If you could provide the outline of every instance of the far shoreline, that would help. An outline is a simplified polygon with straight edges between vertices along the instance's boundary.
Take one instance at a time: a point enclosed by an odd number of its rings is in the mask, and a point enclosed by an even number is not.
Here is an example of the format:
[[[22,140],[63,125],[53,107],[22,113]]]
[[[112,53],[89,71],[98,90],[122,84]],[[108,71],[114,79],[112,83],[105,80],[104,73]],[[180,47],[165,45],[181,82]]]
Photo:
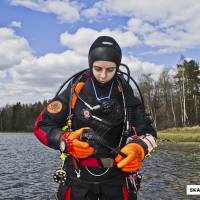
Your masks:
[[[160,141],[177,142],[200,142],[200,126],[196,126],[192,127],[176,128],[165,129],[167,130],[158,131],[158,140]]]
[[[195,126],[193,127],[175,128],[171,128],[159,131],[158,132],[158,141],[161,142],[200,142],[200,126]],[[15,132],[7,131],[0,131],[0,134],[18,134],[22,133],[27,134],[33,134],[33,131],[26,132],[24,131],[13,131]]]

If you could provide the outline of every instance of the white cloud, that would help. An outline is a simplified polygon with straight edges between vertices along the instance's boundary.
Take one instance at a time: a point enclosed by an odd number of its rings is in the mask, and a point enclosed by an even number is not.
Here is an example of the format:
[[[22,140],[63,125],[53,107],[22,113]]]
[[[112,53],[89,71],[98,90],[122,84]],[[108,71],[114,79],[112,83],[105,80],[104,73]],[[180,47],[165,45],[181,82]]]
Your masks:
[[[67,34],[68,41],[67,44],[72,50],[67,50],[61,53],[49,53],[43,56],[38,57],[34,57],[25,38],[18,36],[12,29],[4,28],[0,28],[0,42],[6,50],[6,53],[1,52],[0,54],[1,66],[8,66],[6,67],[2,67],[0,71],[0,97],[1,95],[0,103],[0,107],[8,103],[11,104],[15,103],[19,101],[23,103],[33,103],[36,101],[52,98],[55,94],[61,84],[73,74],[85,68],[88,64],[86,55],[88,51],[84,52],[79,49],[88,47],[93,40],[102,33],[113,34],[123,47],[127,47],[131,45],[127,41],[135,37],[129,32],[111,31],[107,29],[103,31],[98,32],[92,29],[80,29],[74,34]],[[137,78],[141,73],[154,71],[156,75],[159,71],[163,67],[149,62],[145,62],[133,57],[124,57],[123,62],[127,63],[131,68],[132,75]],[[9,58],[4,58],[7,52],[12,52]],[[24,52],[22,57],[19,52]]]
[[[155,31],[154,25],[153,27],[151,24],[150,24],[141,20],[142,19],[137,18],[133,18],[131,19],[127,22],[128,26],[128,30],[129,30],[136,34],[140,35],[144,35]]]
[[[26,39],[17,35],[12,29],[6,28],[0,28],[0,43],[1,47],[0,54],[0,95],[1,97],[0,102],[0,106],[7,104],[16,103],[17,101],[26,102],[34,102],[37,100],[41,100],[45,99],[52,98],[61,83],[65,81],[70,76],[74,73],[79,71],[84,68],[87,64],[87,59],[85,56],[81,55],[76,52],[68,50],[58,54],[53,53],[49,53],[43,56],[39,57],[34,57]]]
[[[81,12],[81,15],[87,18],[89,18],[89,20],[92,20],[94,16],[95,19],[99,18],[98,17],[98,12],[99,8],[98,7],[94,7],[92,8],[86,9]]]
[[[167,21],[168,18],[168,25],[176,23],[181,21],[185,21],[188,17],[187,15],[192,13],[193,10],[197,11],[199,5],[197,1],[193,0],[176,0],[172,1],[162,0],[157,0],[155,4],[155,0],[144,0],[140,1],[134,0],[130,1],[126,0],[123,1],[119,0],[103,0],[101,1],[97,1],[92,7],[85,10],[84,12],[88,11],[88,14],[91,9],[92,10],[93,16],[98,18],[98,15],[105,16],[109,15],[112,16],[133,16],[141,19],[144,20],[152,22],[160,21],[165,20],[163,21]],[[96,12],[93,11],[95,10]]]
[[[57,16],[58,20],[61,22],[65,22],[72,23],[83,18],[93,22],[102,18],[104,20],[108,23],[108,17],[124,16],[128,18],[127,24],[122,27],[128,32],[132,32],[135,38],[132,41],[132,46],[139,42],[151,47],[159,47],[159,49],[155,51],[148,51],[143,54],[153,53],[154,54],[178,52],[193,48],[200,46],[200,35],[198,34],[200,27],[200,20],[199,16],[200,8],[200,2],[195,0],[173,0],[175,1],[159,0],[155,1],[151,0],[145,0],[141,1],[135,0],[130,1],[126,0],[123,1],[119,0],[107,0],[95,1],[94,5],[88,8],[86,2],[74,1],[65,0],[61,1],[57,0],[10,0],[10,4],[17,6],[23,6],[33,10],[48,13],[52,13]],[[86,41],[81,41],[79,37],[77,42],[72,42],[71,34],[67,33],[61,36],[61,40],[63,44],[68,46],[72,45],[77,51],[79,42],[83,45],[82,52],[86,50],[89,36],[85,36]],[[94,35],[99,33],[95,30],[92,29],[87,32],[92,34],[91,41],[95,38]],[[85,32],[83,29],[78,29],[77,34]],[[110,33],[114,33],[115,32],[108,29],[103,29]],[[124,36],[124,40],[129,41]]]
[[[20,21],[12,21],[10,25],[10,27],[14,27],[21,28],[22,25]]]
[[[82,68],[87,65],[87,59],[86,57],[81,55],[76,52],[68,50],[69,51],[64,51],[63,53],[57,54],[53,53],[49,53],[43,56],[39,57],[33,57],[25,59],[18,65],[13,69],[14,77],[21,81],[26,82],[26,81],[33,82],[30,84],[36,85],[40,84],[45,81],[46,81],[52,85],[56,85],[54,84],[57,83],[51,80],[56,80],[58,81],[60,79],[65,80],[65,77],[68,76],[72,75],[73,72],[78,71]],[[49,87],[51,85],[47,84],[48,85],[44,84],[39,86],[45,87]],[[29,66],[27,69],[27,65]]]
[[[62,34],[61,33],[60,39],[61,43],[66,46],[70,49],[72,49],[78,52],[83,54],[87,54],[90,46],[95,39],[99,36],[103,35],[107,35],[115,38],[119,44],[122,48],[131,47],[138,44],[139,42],[138,38],[135,35],[129,31],[123,32],[119,30],[116,30],[104,29],[100,31],[99,32],[94,29],[84,28],[79,28],[76,33],[72,34],[66,32]]]
[[[83,2],[65,0],[61,1],[57,0],[10,0],[10,4],[18,6],[23,6],[37,11],[55,14],[60,22],[74,22],[81,19],[83,17],[91,21],[102,19],[107,21],[108,17],[125,16],[129,19],[124,27],[128,31],[130,31],[139,37],[135,38],[139,43],[138,38],[139,38],[141,43],[151,47],[159,47],[158,52],[152,51],[144,52],[147,54],[151,53],[155,54],[164,53],[169,53],[182,51],[200,46],[200,35],[198,34],[200,27],[200,20],[199,16],[200,8],[200,2],[195,0],[173,0],[175,1],[159,0],[155,1],[151,0],[146,0],[140,1],[134,0],[130,1],[126,0],[123,1],[119,0],[107,0],[95,1],[94,5],[85,9],[87,3]],[[61,40],[65,45],[69,42],[70,44],[70,34],[66,33]],[[95,34],[92,30],[91,33]],[[87,49],[86,45],[84,49]]]
[[[9,103],[20,101],[24,103],[28,103],[51,98],[54,96],[60,85],[72,75],[76,72],[84,69],[87,64],[87,58],[73,51],[66,51],[62,53],[56,54],[50,53],[40,57],[31,57],[23,58],[20,63],[9,70],[10,76],[13,78],[7,80],[5,75],[6,71],[0,73],[0,77],[4,78],[2,83],[0,86],[1,90],[0,91],[1,100],[0,98],[0,106]]]
[[[61,84],[76,72],[84,69],[87,64],[87,58],[80,54],[73,51],[66,51],[60,54],[47,54],[41,57],[30,57],[26,59],[23,59],[21,63],[10,69],[10,73],[12,78],[11,80],[4,80],[3,84],[0,84],[0,95],[1,97],[0,102],[0,106],[4,105],[7,103],[12,104],[17,102],[28,103],[33,103],[40,100],[49,99],[53,97]],[[131,57],[124,57],[123,62],[127,64],[130,68],[132,75],[137,81],[141,74],[146,73],[152,73],[152,77],[156,79],[164,67],[163,65],[158,65],[154,63],[142,61],[137,58]],[[5,73],[4,76],[5,79]]]
[[[9,68],[16,64],[20,63],[22,59],[31,55],[31,49],[26,39],[22,37],[17,36],[12,29],[8,28],[0,28],[0,70],[5,70],[3,69]]]
[[[169,1],[163,0],[158,0],[156,3],[152,0],[146,0],[140,1],[134,0],[130,1],[126,0],[123,1],[119,0],[103,0],[95,3],[92,8],[89,8],[84,11],[85,12],[89,13],[91,9],[92,10],[96,9],[97,13],[93,12],[93,17],[97,17],[97,19],[99,15],[101,16],[108,15],[112,16],[116,15],[120,16],[137,16],[138,18],[142,18],[146,20],[153,20],[162,19],[166,17],[168,13],[168,8],[172,9],[174,8],[170,8],[174,6],[174,1],[170,3]],[[183,1],[177,0],[180,4]],[[95,16],[94,15],[95,13],[97,15]]]
[[[200,2],[193,0],[172,0],[174,1],[160,0],[156,1],[150,0],[137,1],[137,0],[128,1],[114,0],[103,0],[95,3],[92,7],[81,12],[86,17],[92,17],[94,21],[96,17],[98,20],[100,17],[105,19],[109,16],[125,16],[129,18],[126,28],[131,31],[139,37],[142,43],[151,47],[159,47],[159,50],[155,53],[167,53],[183,51],[187,49],[198,47],[200,46],[200,37],[199,33],[200,25],[200,20],[199,16],[200,8]],[[153,53],[152,52],[145,52],[147,53]]]
[[[143,74],[151,74],[151,77],[155,80],[157,80],[158,79],[160,74],[166,66],[162,65],[151,62],[140,60],[139,58],[131,56],[127,57],[123,57],[125,58],[121,61],[129,66],[131,73],[135,80],[139,80],[137,79]]]
[[[16,0],[10,0],[11,5],[17,6],[21,6],[37,11],[46,13],[50,13],[54,14],[61,23],[68,22],[68,23],[72,23],[80,19],[79,10],[78,6],[71,2],[67,0],[60,1],[58,0]]]

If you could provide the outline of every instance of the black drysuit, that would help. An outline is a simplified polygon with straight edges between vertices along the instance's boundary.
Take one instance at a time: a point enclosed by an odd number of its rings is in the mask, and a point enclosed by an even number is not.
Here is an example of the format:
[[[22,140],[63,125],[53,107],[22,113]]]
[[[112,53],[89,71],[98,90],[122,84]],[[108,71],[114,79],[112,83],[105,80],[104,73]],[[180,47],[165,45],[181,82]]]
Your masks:
[[[107,110],[105,109],[93,110],[92,115],[105,120],[114,125],[111,127],[99,121],[92,117],[88,118],[84,116],[84,110],[89,108],[78,98],[77,98],[72,118],[72,125],[73,131],[83,127],[91,127],[94,131],[94,133],[100,136],[112,148],[117,148],[121,140],[124,124],[124,107],[121,89],[116,79],[105,87],[95,85],[95,90],[92,84],[92,77],[86,76],[81,80],[85,84],[79,95],[82,99],[90,105],[93,106],[100,104],[100,103],[97,99],[106,97],[110,94],[109,100],[111,100]],[[114,165],[109,168],[104,168],[101,163],[99,167],[83,166],[79,166],[80,174],[80,178],[77,178],[77,174],[71,157],[67,157],[65,164],[65,168],[71,179],[66,183],[67,189],[59,188],[58,195],[65,199],[79,200],[97,200],[98,198],[101,200],[118,200],[127,199],[131,200],[136,199],[136,194],[128,194],[125,182],[125,173],[123,172]],[[58,96],[54,98],[51,102],[58,102],[62,105],[60,109],[56,110],[58,112],[49,112],[48,109],[44,109],[38,118],[35,124],[34,133],[42,143],[54,149],[59,150],[60,138],[64,132],[61,128],[66,125],[66,123],[69,112],[70,96],[70,87],[69,87]],[[123,90],[125,95],[127,107],[131,114],[129,117],[134,131],[132,134],[143,135],[147,133],[153,135],[156,139],[156,132],[152,125],[150,120],[146,116],[144,108],[139,99],[134,96],[131,86],[126,83],[122,79]],[[91,157],[100,162],[102,158],[113,158],[113,152],[108,148],[100,144],[95,144],[95,153]],[[146,145],[142,145],[145,150],[145,152],[147,149]],[[120,148],[126,144],[122,142]]]

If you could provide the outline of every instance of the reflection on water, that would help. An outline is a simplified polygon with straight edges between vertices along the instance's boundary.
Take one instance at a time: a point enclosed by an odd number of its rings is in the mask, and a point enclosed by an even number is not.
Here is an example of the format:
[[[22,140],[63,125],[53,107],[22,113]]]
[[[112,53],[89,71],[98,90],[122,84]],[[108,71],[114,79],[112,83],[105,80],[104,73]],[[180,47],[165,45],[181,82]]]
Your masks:
[[[169,143],[167,144],[160,144],[157,150],[152,157],[152,158],[145,160],[143,167],[144,176],[143,183],[141,191],[139,195],[139,199],[158,200],[174,200],[181,199],[179,200],[194,199],[200,199],[200,196],[186,196],[186,185],[196,185],[194,184],[200,185],[200,161],[194,155],[194,153],[199,154],[200,152],[200,143],[183,143],[173,144]]]
[[[59,153],[40,144],[32,134],[19,133],[15,134],[11,133],[3,134],[0,134],[0,160],[1,158],[0,167],[0,199],[15,199],[19,200],[23,199],[36,200],[46,199],[57,190],[57,184],[54,183],[52,179],[52,174],[56,168],[60,166]],[[186,196],[186,185],[191,184],[189,185],[195,184],[200,185],[200,160],[198,156],[200,152],[200,144],[198,143],[193,144],[189,143],[169,144],[160,144],[157,150],[152,157],[145,160],[143,164],[143,179],[140,192],[139,191],[138,200],[178,200],[176,199],[185,200],[190,199],[195,200],[200,199],[200,196]]]

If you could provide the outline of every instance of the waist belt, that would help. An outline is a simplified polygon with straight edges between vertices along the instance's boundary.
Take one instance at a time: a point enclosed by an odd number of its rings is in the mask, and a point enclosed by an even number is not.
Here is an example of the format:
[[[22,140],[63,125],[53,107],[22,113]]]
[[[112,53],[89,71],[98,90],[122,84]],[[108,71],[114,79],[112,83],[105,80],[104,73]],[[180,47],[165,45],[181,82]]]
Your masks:
[[[95,167],[99,167],[110,168],[114,166],[114,162],[113,158],[97,158],[99,159],[95,158],[88,158],[86,159],[79,159],[79,162],[80,166]]]

